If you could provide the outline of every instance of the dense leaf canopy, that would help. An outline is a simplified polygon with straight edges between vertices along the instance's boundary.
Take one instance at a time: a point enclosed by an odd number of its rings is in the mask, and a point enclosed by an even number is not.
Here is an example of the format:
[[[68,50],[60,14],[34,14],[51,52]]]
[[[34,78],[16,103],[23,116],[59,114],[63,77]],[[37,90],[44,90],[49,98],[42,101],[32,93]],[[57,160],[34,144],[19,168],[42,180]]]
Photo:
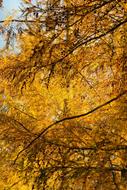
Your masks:
[[[18,19],[11,16],[0,22],[1,33],[5,37],[6,45],[0,52],[0,143],[0,167],[3,174],[0,178],[0,189],[25,190],[95,190],[125,190],[127,187],[127,133],[126,129],[127,123],[127,95],[127,89],[126,85],[127,79],[126,47],[127,37],[126,33],[127,29],[127,3],[123,0],[118,1],[116,0],[85,0],[51,0],[39,1],[34,2],[25,0],[21,7],[21,14]]]

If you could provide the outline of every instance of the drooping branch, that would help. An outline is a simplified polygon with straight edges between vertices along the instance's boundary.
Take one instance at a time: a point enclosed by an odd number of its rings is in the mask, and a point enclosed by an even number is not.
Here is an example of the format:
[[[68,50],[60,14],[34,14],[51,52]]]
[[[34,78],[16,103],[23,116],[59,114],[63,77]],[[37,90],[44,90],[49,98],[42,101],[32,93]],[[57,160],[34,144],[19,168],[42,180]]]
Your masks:
[[[122,25],[126,23],[127,23],[127,19],[123,20],[122,22],[118,23],[107,31],[104,32],[96,36],[94,35],[95,36],[91,36],[85,39],[86,38],[83,38],[80,40],[75,43],[77,44],[75,44],[71,47],[70,48],[67,54],[63,57],[56,61],[56,62],[50,64],[55,64],[60,62],[62,61],[71,54],[78,48],[83,45],[87,45],[89,43],[93,41],[95,41],[102,38],[103,37],[111,33],[121,26]]]
[[[35,58],[35,56],[37,60],[36,61],[37,63],[33,65],[28,65],[28,66],[23,63],[23,65],[16,65],[10,69],[10,67],[8,68],[7,67],[3,70],[0,72],[6,75],[10,78],[12,77],[14,80],[17,75],[15,74],[18,73],[17,70],[19,70],[18,80],[16,78],[16,81],[15,86],[20,83],[22,87],[25,86],[27,79],[29,80],[30,78],[34,80],[34,76],[43,68],[50,68],[51,66],[51,69],[49,73],[52,73],[52,68],[55,68],[56,65],[61,63],[62,62],[71,55],[72,55],[74,51],[81,47],[85,45],[86,47],[89,43],[93,43],[98,40],[110,34],[120,27],[126,23],[127,23],[127,18],[126,18],[119,22],[118,22],[107,30],[108,31],[98,32],[97,34],[93,34],[88,36],[82,36],[81,39],[77,39],[73,45],[69,45],[68,49],[62,50],[65,51],[63,56],[57,58],[51,62],[47,63],[44,62],[43,64],[38,61],[38,57],[40,57],[36,54],[38,54],[42,56],[42,51],[46,51],[49,46],[50,43],[52,47],[53,40],[50,41],[52,42],[48,42],[48,43],[44,50],[42,49],[37,50],[37,47],[34,48],[33,53],[30,58]],[[34,72],[28,72],[31,71],[34,66]],[[57,40],[57,36],[59,37],[59,35],[58,35],[54,35],[56,38]],[[22,73],[23,69],[25,72]],[[8,69],[9,70],[10,73],[8,73]],[[43,46],[42,48],[44,48]]]
[[[26,150],[36,141],[45,134],[53,127],[56,125],[65,121],[69,121],[75,119],[82,118],[80,117],[85,117],[104,107],[115,101],[116,101],[127,93],[127,91],[124,91],[124,92],[120,94],[114,98],[113,98],[110,100],[100,105],[89,111],[85,113],[73,116],[67,117],[57,121],[54,123],[53,123],[47,127],[34,138],[27,146],[18,153],[14,161],[14,163],[15,163],[20,155],[21,154]]]
[[[11,126],[16,126],[17,129],[20,130],[24,131],[31,135],[35,134],[31,132],[33,131],[31,131],[22,123],[16,119],[12,117],[8,116],[6,116],[6,115],[1,113],[0,116],[0,122],[3,123],[7,123],[13,125]]]

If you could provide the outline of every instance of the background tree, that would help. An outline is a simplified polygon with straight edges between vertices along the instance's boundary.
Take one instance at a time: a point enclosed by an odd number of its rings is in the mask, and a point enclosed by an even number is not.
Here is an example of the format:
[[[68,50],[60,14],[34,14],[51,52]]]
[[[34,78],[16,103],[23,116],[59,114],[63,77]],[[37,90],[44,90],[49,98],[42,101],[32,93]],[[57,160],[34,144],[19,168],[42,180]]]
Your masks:
[[[22,7],[22,14],[19,20],[10,19],[7,28],[3,28],[3,32],[8,36],[6,54],[1,52],[1,77],[3,77],[2,85],[6,86],[6,90],[1,90],[1,115],[0,119],[1,141],[1,157],[5,159],[0,163],[11,172],[7,187],[14,189],[22,186],[26,183],[28,189],[70,189],[79,190],[104,189],[126,189],[126,176],[127,168],[126,151],[127,147],[126,124],[126,57],[125,49],[126,39],[126,5],[125,1],[108,0],[104,1],[44,1],[44,3],[38,1],[37,4],[28,3]],[[12,52],[10,47],[13,37],[17,37],[18,52]],[[9,172],[5,171],[5,179]],[[15,173],[18,177],[14,179]],[[8,22],[3,22],[4,26]]]

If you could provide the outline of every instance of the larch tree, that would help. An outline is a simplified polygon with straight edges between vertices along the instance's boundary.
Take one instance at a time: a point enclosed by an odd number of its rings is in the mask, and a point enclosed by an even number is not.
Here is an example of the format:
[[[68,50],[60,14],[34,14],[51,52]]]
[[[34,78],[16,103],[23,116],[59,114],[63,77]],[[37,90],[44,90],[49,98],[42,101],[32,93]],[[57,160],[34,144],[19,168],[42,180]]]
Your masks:
[[[25,1],[21,8],[21,16],[17,19],[10,17],[1,22],[1,30],[6,39],[6,47],[1,51],[0,66],[0,75],[1,79],[0,94],[0,151],[1,158],[0,165],[3,175],[0,179],[1,183],[1,189],[7,189],[56,190],[119,190],[125,190],[127,186],[127,132],[126,128],[127,124],[127,108],[126,104],[127,100],[126,78],[127,66],[126,60],[127,24],[127,3],[123,0],[85,0],[49,0],[41,1],[37,0],[35,4],[30,1]]]

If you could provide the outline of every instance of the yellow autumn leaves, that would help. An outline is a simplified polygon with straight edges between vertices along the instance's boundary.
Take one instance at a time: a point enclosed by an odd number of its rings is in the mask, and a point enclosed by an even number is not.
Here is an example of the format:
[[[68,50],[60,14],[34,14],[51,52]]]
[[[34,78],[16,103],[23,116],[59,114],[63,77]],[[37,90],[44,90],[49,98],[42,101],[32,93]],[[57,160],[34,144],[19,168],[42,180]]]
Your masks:
[[[19,12],[17,10],[13,10],[15,11],[10,15],[5,18],[3,23],[3,27],[8,27],[10,25],[17,14]]]
[[[13,16],[9,16],[4,20],[3,25],[5,27],[9,26],[13,19]]]
[[[25,3],[31,3],[31,0],[21,0]]]

